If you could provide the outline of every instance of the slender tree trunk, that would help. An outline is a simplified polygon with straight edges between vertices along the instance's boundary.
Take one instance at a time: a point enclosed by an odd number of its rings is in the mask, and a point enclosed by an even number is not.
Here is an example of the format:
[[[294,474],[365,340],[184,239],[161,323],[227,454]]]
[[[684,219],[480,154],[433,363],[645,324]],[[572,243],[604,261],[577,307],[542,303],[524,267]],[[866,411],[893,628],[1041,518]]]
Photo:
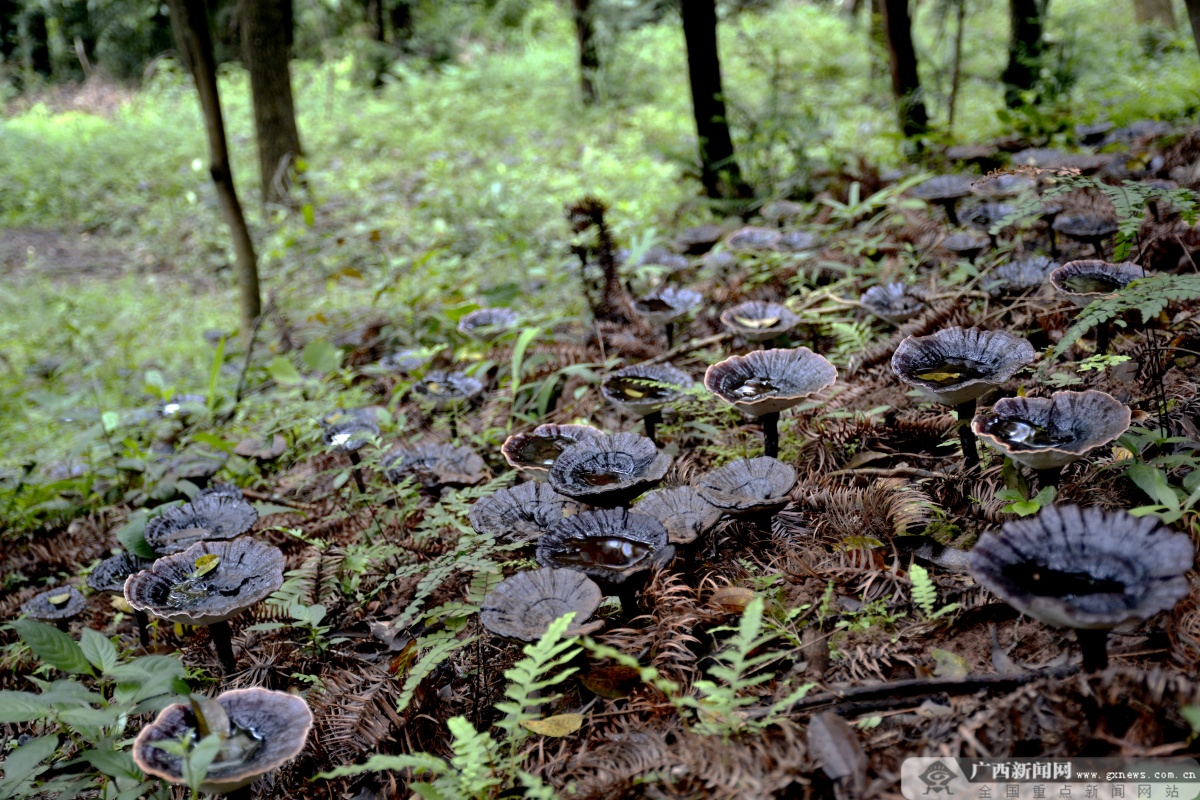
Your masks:
[[[374,41],[381,42],[385,42],[385,32],[383,0],[367,0],[366,5],[366,16],[371,32],[371,37]],[[244,3],[249,2],[253,3],[253,0],[243,0]]]
[[[921,93],[916,55],[911,32],[911,20],[909,10],[909,0],[882,0],[883,23],[888,49],[893,91],[897,101],[901,131],[905,137],[916,137],[928,132],[928,115]]]
[[[956,115],[958,98],[961,84],[961,71],[965,22],[966,0],[955,0],[955,10],[956,22],[951,79],[951,88],[948,106],[948,129],[953,130]]]
[[[241,0],[241,28],[243,57],[250,75],[259,159],[261,192],[263,203],[293,203],[282,182],[288,166],[302,153],[295,117],[290,77],[287,32],[290,28],[292,0]]]
[[[49,37],[46,13],[39,9],[30,9],[26,15],[24,28],[26,41],[24,49],[24,58],[27,72],[49,77],[53,74],[53,65],[49,43]]]
[[[750,196],[750,189],[743,181],[735,156],[727,119],[719,60],[716,5],[714,0],[681,0],[682,21],[687,50],[690,83],[699,144],[702,183],[708,196],[715,199],[724,199]]]
[[[1186,0],[1186,7],[1195,43],[1197,47],[1198,53],[1200,53],[1200,0]]]
[[[0,60],[11,69],[17,59],[20,41],[19,22],[21,9],[19,3],[14,0],[0,0]]]
[[[1010,0],[1011,34],[1007,66],[1002,74],[1002,80],[1005,85],[1005,102],[1008,107],[1015,108],[1023,103],[1023,94],[1036,88],[1039,80],[1044,49],[1043,34],[1045,16],[1049,0]]]
[[[591,8],[591,0],[572,0],[573,19],[576,27],[579,56],[581,97],[585,105],[596,104],[597,94],[594,80],[600,66],[599,57],[595,39],[595,33]]]
[[[240,334],[247,340],[262,309],[255,251],[236,191],[230,166],[224,123],[220,104],[211,34],[204,0],[168,0],[176,30],[184,35],[178,46],[186,51],[202,108],[209,147],[210,170],[224,218],[232,236],[236,257],[236,267],[240,296]]]
[[[396,0],[390,10],[390,19],[392,30],[393,41],[404,46],[411,38],[413,33],[412,0]]]
[[[1157,25],[1171,29],[1177,29],[1177,23],[1172,6],[1171,0],[1133,0],[1136,21],[1139,26],[1152,25]]]

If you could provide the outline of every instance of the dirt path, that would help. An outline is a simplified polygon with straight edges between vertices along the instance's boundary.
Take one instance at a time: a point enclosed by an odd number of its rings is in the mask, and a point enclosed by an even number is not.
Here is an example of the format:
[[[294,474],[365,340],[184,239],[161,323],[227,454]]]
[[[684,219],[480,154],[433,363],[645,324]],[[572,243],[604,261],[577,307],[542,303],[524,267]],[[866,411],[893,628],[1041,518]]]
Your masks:
[[[0,230],[0,275],[9,280],[18,280],[37,276],[68,280],[89,279],[115,279],[131,271],[146,272],[162,270],[163,263],[143,242],[80,232],[24,227]]]

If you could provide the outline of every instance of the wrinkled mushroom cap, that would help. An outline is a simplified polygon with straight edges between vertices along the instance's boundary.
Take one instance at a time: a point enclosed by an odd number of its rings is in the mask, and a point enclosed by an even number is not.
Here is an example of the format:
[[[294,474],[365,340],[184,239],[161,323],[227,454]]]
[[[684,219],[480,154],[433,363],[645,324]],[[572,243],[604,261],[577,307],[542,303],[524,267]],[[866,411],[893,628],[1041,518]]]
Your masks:
[[[970,258],[986,249],[991,242],[985,235],[967,231],[961,231],[945,237],[939,245],[946,250]]]
[[[887,284],[874,286],[861,295],[860,303],[868,312],[894,325],[898,325],[917,315],[926,306],[922,291],[899,281]]]
[[[1074,239],[1087,242],[1100,240],[1116,233],[1118,229],[1118,224],[1115,219],[1087,214],[1059,214],[1052,225],[1053,230]]]
[[[789,495],[797,480],[797,473],[793,467],[772,457],[763,456],[750,459],[740,459],[701,476],[694,481],[695,490],[709,503],[730,513],[747,514],[779,510],[785,506],[790,499]]]
[[[243,499],[241,490],[234,487],[220,486],[200,492],[192,501],[167,510],[147,523],[144,535],[145,542],[158,553],[165,554],[180,553],[197,542],[232,539],[248,531],[258,519],[257,510]]]
[[[82,612],[86,606],[86,599],[80,591],[72,586],[61,586],[38,594],[21,605],[21,611],[30,618],[43,621],[52,621],[67,620],[73,618]],[[52,602],[52,598],[56,599],[60,598],[58,603]]]
[[[737,252],[772,251],[779,248],[780,235],[778,231],[764,227],[746,226],[731,233],[725,240],[725,245],[729,250]]]
[[[535,559],[544,567],[577,570],[597,580],[619,585],[633,575],[647,570],[656,563],[673,556],[675,550],[669,549],[668,532],[657,519],[620,508],[588,511],[566,518],[539,539]],[[587,542],[589,548],[612,553],[615,559],[608,562],[592,556],[597,554],[578,546],[577,542]]]
[[[265,439],[252,437],[241,440],[234,449],[234,454],[245,458],[250,458],[261,461],[269,461],[279,458],[287,449],[287,439],[281,434],[276,434],[271,437],[270,442]]]
[[[928,202],[938,203],[956,200],[971,194],[974,179],[970,176],[961,174],[947,174],[930,178],[909,191],[913,196]]]
[[[542,569],[522,572],[504,580],[483,599],[480,616],[483,626],[496,635],[522,641],[536,641],[544,635],[552,622],[567,613],[574,612],[575,616],[565,635],[570,636],[593,632],[603,625],[601,621],[585,624],[598,607],[602,597],[601,589],[582,572],[568,569]]]
[[[698,292],[689,288],[664,287],[641,298],[635,299],[632,304],[634,311],[651,322],[665,324],[685,315],[703,300],[703,296]]]
[[[959,214],[962,221],[986,231],[1018,210],[1016,206],[1007,203],[989,202],[974,206]]]
[[[1017,173],[1002,173],[996,175],[986,176],[973,182],[971,186],[971,192],[977,196],[989,198],[1002,198],[1013,197],[1036,187],[1036,181],[1028,175]]]
[[[1086,306],[1096,299],[1113,296],[1116,292],[1138,279],[1145,277],[1146,273],[1140,266],[1129,262],[1114,263],[1096,259],[1075,260],[1064,264],[1050,273],[1049,280],[1057,292],[1070,299],[1079,307]],[[1114,286],[1111,290],[1089,291],[1080,291],[1071,287],[1071,282],[1080,280],[1087,281],[1100,281]]]
[[[1013,461],[1038,470],[1062,467],[1084,456],[1090,451],[1112,442],[1128,429],[1132,410],[1105,392],[1090,390],[1085,392],[1064,391],[1055,393],[1049,398],[1010,397],[998,400],[989,413],[977,415],[971,423],[974,433],[988,445],[1010,457]],[[1036,442],[1028,441],[1036,435]]]
[[[225,711],[235,731],[249,732],[262,743],[245,761],[223,764],[220,756],[210,767],[199,791],[216,794],[225,794],[248,785],[261,776],[294,759],[303,749],[313,723],[313,716],[305,700],[297,695],[255,687],[227,691],[214,698]],[[134,743],[132,755],[138,767],[144,772],[175,784],[184,783],[181,758],[155,746],[155,742],[178,741],[190,732],[194,741],[199,739],[198,723],[189,704],[173,704],[163,709],[153,722],[140,731]]]
[[[457,326],[459,332],[471,338],[487,342],[494,341],[516,327],[519,320],[518,314],[509,308],[483,308],[467,314],[460,319]]]
[[[1042,285],[1046,282],[1048,274],[1053,270],[1059,268],[1059,263],[1046,256],[1034,256],[1002,264],[992,271],[991,276],[1001,281],[1000,288],[1012,291],[1018,291]]]
[[[778,246],[782,250],[792,252],[801,252],[814,249],[822,243],[819,236],[811,232],[802,230],[792,230],[781,233]]]
[[[508,437],[501,448],[501,452],[508,464],[516,469],[538,473],[547,473],[558,456],[568,447],[586,438],[590,438],[602,434],[601,430],[585,425],[564,424],[545,424],[539,426],[529,433],[514,434]]]
[[[708,368],[703,382],[707,389],[749,416],[759,416],[784,410],[797,405],[809,396],[832,385],[837,379],[837,370],[828,360],[805,347],[753,351],[744,356],[733,356]],[[762,393],[745,391],[750,386],[774,387]]]
[[[475,378],[460,372],[432,371],[414,385],[413,391],[419,398],[433,404],[435,408],[442,409],[461,407],[475,401],[483,392],[483,384]]]
[[[346,418],[325,426],[322,432],[322,441],[335,452],[351,452],[359,450],[380,434],[380,427],[376,421],[365,416],[347,414]]]
[[[661,481],[670,465],[671,457],[659,452],[652,440],[630,432],[588,438],[568,447],[556,460],[549,473],[549,483],[557,493],[595,506],[610,507],[625,504]]]
[[[124,588],[125,600],[134,608],[170,622],[206,626],[229,619],[267,597],[283,584],[284,557],[279,549],[247,537],[229,541],[199,542],[183,552],[157,559],[151,567],[129,577]],[[213,554],[219,559],[211,570],[201,574],[197,559]]]
[[[102,561],[90,572],[86,580],[88,587],[95,591],[122,594],[125,582],[130,575],[149,568],[154,561],[142,558],[127,552],[121,552]]]
[[[762,301],[747,301],[724,311],[720,316],[721,323],[728,329],[748,341],[756,342],[773,339],[786,332],[800,322],[799,317],[782,304]]]
[[[551,528],[565,517],[579,512],[582,508],[578,503],[553,491],[547,484],[531,482],[500,490],[474,503],[468,515],[469,522],[475,531],[501,539],[527,540],[535,538]]]
[[[997,532],[984,533],[969,555],[972,573],[978,583],[1021,612],[1052,626],[1108,630],[1124,623],[1140,621],[1171,608],[1190,591],[1185,575],[1193,565],[1194,545],[1189,537],[1163,526],[1153,514],[1138,518],[1123,510],[1107,511],[1097,507],[1047,506],[1038,516],[1008,522]],[[1070,592],[1074,588],[1093,590]]]
[[[397,351],[385,356],[379,360],[378,365],[381,369],[405,375],[409,374],[427,364],[433,356],[427,348],[409,348]]]
[[[1029,341],[1003,331],[989,331],[973,328],[951,327],[923,337],[910,336],[901,342],[893,355],[891,363],[894,372],[905,383],[918,389],[938,402],[955,405],[976,399],[992,387],[1008,380],[1022,367],[1034,360],[1035,352]],[[978,377],[967,377],[955,383],[942,384],[916,377],[921,373],[943,366],[947,359],[961,361],[982,375]]]
[[[391,482],[398,483],[409,475],[428,488],[443,486],[468,486],[481,482],[486,476],[487,468],[482,458],[471,447],[445,444],[429,444],[410,449],[400,449],[392,453],[384,460],[385,474]]]
[[[721,518],[723,511],[707,501],[690,486],[685,486],[648,493],[630,509],[635,513],[648,515],[658,520],[667,530],[670,542],[674,544],[688,544],[713,528]]]
[[[625,412],[639,416],[645,416],[658,410],[677,399],[693,385],[692,377],[668,364],[639,364],[620,369],[604,380],[601,385],[601,393],[606,400]],[[628,393],[629,388],[639,392],[643,397],[631,397]]]

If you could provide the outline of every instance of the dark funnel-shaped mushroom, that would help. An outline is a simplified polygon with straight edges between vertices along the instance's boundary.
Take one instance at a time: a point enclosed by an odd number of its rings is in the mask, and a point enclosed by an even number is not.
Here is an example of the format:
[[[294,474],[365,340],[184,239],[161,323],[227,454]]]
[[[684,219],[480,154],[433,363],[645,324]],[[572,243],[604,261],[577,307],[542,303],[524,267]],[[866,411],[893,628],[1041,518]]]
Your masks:
[[[518,313],[506,308],[483,308],[467,314],[460,319],[457,326],[459,332],[473,339],[484,342],[493,342],[514,329],[518,326],[519,318]]]
[[[926,307],[924,293],[915,287],[899,282],[873,286],[861,296],[860,305],[873,315],[889,323],[897,326],[917,315]]]
[[[971,194],[972,190],[973,180],[971,176],[958,174],[947,174],[933,177],[914,187],[910,192],[913,196],[932,204],[940,205],[945,211],[950,224],[957,226],[959,222],[955,208],[959,200]]]
[[[234,449],[234,454],[242,457],[259,461],[272,461],[283,455],[288,446],[286,438],[281,434],[275,434],[268,439],[264,438],[252,437],[241,440]]]
[[[940,243],[942,248],[970,261],[972,261],[991,244],[991,239],[987,236],[969,231],[960,231],[944,238]]]
[[[439,410],[461,408],[473,402],[480,397],[483,391],[483,384],[475,378],[460,372],[432,371],[415,384],[413,389],[418,398],[430,403]]]
[[[206,735],[216,734],[222,743],[198,790],[213,794],[226,794],[251,784],[258,778],[292,760],[302,751],[313,724],[313,716],[305,700],[298,695],[255,687],[227,691],[212,699],[193,694],[191,704],[173,704],[162,710],[153,722],[142,729],[135,740],[132,751],[133,760],[142,771],[174,784],[185,783],[182,758],[158,747],[157,743],[187,740],[190,748]]]
[[[578,503],[553,491],[547,484],[530,482],[510,488],[500,490],[489,496],[476,501],[467,515],[472,528],[479,533],[493,536],[497,539],[528,540],[537,538],[564,518],[579,512],[582,508]]]
[[[733,356],[708,368],[703,382],[707,389],[748,416],[762,418],[766,456],[778,456],[778,427],[779,413],[798,404],[810,395],[830,386],[837,380],[837,370],[829,361],[805,347],[790,349],[775,349],[752,352],[744,356]]]
[[[1051,227],[1053,231],[1085,244],[1091,244],[1098,258],[1105,258],[1102,244],[1104,240],[1113,236],[1118,230],[1118,223],[1115,219],[1088,214],[1060,214],[1055,219]]]
[[[655,442],[655,425],[662,421],[661,409],[681,396],[694,384],[690,376],[668,364],[639,364],[620,369],[601,383],[601,395],[621,410],[643,418],[647,436]]]
[[[990,276],[996,280],[996,284],[989,284],[989,288],[1010,292],[1020,292],[1044,285],[1050,272],[1060,265],[1048,256],[1033,256],[1004,263],[994,269]]]
[[[545,424],[537,427],[530,433],[515,434],[508,437],[502,446],[501,452],[507,463],[517,469],[534,473],[535,477],[544,477],[557,458],[568,447],[586,438],[602,435],[602,431],[585,425],[572,425]]]
[[[724,311],[720,316],[721,323],[732,332],[751,342],[763,342],[772,340],[785,333],[799,323],[799,317],[782,304],[762,301],[747,301]]]
[[[362,495],[367,492],[361,473],[360,458],[357,451],[380,435],[380,427],[374,413],[363,408],[333,417],[334,421],[326,423],[323,419],[322,441],[334,452],[343,452],[348,454],[357,488]]]
[[[145,542],[158,553],[166,554],[180,553],[200,541],[212,541],[232,539],[250,530],[258,518],[257,510],[243,499],[241,491],[235,487],[220,486],[200,492],[192,501],[169,509],[147,523],[144,535]]]
[[[1131,419],[1131,409],[1104,392],[1091,390],[1082,392],[1066,391],[1054,393],[1050,398],[1009,397],[998,400],[990,412],[976,416],[972,422],[972,429],[985,443],[1019,463],[1040,472],[1053,471],[1055,475],[1043,474],[1043,479],[1052,480],[1062,467],[1115,440],[1127,430]]]
[[[672,458],[659,452],[654,442],[646,437],[631,433],[620,433],[593,437],[581,441],[563,451],[549,471],[549,484],[557,493],[594,506],[613,507],[626,504],[661,481],[670,465]]]
[[[724,512],[706,500],[689,485],[675,488],[660,490],[647,494],[630,509],[635,513],[647,515],[657,519],[667,530],[671,544],[689,544],[712,529],[720,519]]]
[[[536,641],[544,635],[553,621],[568,613],[575,612],[571,627],[565,633],[570,636],[592,633],[603,626],[602,620],[586,624],[601,602],[602,593],[599,587],[582,572],[571,569],[542,569],[522,572],[504,580],[483,599],[480,616],[483,626],[496,635],[522,641]]]
[[[708,502],[729,514],[755,518],[763,534],[769,536],[771,529],[770,518],[788,503],[791,491],[798,478],[794,468],[771,457],[758,457],[751,459],[740,459],[699,477],[693,482],[697,492]]]
[[[408,375],[426,365],[433,356],[427,348],[409,348],[397,351],[385,356],[379,360],[378,364],[381,369],[403,375]]]
[[[149,568],[154,561],[123,552],[103,560],[91,570],[86,580],[87,586],[94,591],[115,594],[124,597],[124,585],[127,578],[131,575]],[[135,610],[134,615],[138,629],[140,642],[143,647],[148,646],[148,621],[145,611]]]
[[[72,586],[62,586],[38,594],[21,605],[21,611],[27,616],[36,620],[55,623],[61,630],[67,630],[69,620],[79,615],[86,607],[86,599],[80,591]]]
[[[725,246],[730,250],[736,252],[755,252],[774,251],[779,249],[781,235],[778,231],[768,228],[752,226],[746,226],[731,233],[725,240]]]
[[[1078,307],[1085,307],[1095,300],[1112,296],[1134,281],[1147,275],[1141,266],[1128,262],[1116,263],[1096,259],[1067,262],[1050,273],[1050,281],[1058,293],[1068,298]],[[1107,352],[1111,333],[1110,323],[1101,323],[1095,328],[1096,351],[1101,354]]]
[[[608,585],[622,584],[634,575],[645,571],[660,560],[673,556],[673,547],[668,553],[668,534],[664,526],[652,517],[622,509],[603,509],[583,512],[563,520],[538,541],[536,560],[544,567],[576,570]]]
[[[228,620],[264,599],[282,585],[285,560],[279,549],[247,537],[231,541],[199,542],[183,552],[157,559],[150,568],[132,575],[125,583],[124,592],[126,600],[132,607],[169,622],[208,627],[216,650],[227,673],[236,671]]]
[[[1096,507],[1048,506],[1036,517],[1007,522],[999,531],[984,534],[970,553],[971,572],[978,583],[1021,612],[1052,626],[1075,628],[1083,651],[1085,671],[1101,670],[1107,665],[1106,632],[1122,624],[1139,622],[1171,608],[1189,592],[1186,574],[1193,565],[1194,545],[1189,537],[1164,527],[1154,516],[1136,517],[1123,510],[1107,511]]]
[[[1024,192],[1031,191],[1036,188],[1036,181],[1027,175],[1020,173],[999,173],[1001,174],[986,176],[974,181],[971,187],[971,192],[977,196],[988,199],[995,199],[1016,197]]]
[[[703,298],[699,292],[686,288],[664,287],[641,298],[634,300],[632,304],[634,311],[652,323],[665,325],[668,349],[674,345],[674,322],[699,305]]]
[[[482,458],[470,447],[445,444],[428,444],[409,449],[400,449],[392,453],[384,460],[385,474],[391,482],[398,483],[410,474],[422,485],[429,489],[448,486],[461,487],[477,484],[486,477],[487,468]]]
[[[1005,383],[1022,367],[1034,360],[1035,352],[1029,341],[1003,331],[989,331],[973,328],[951,327],[923,337],[910,336],[901,342],[892,357],[892,369],[903,382],[918,389],[936,401],[957,407],[960,438],[968,467],[978,464],[978,454],[970,423],[975,414],[976,400],[990,388]]]

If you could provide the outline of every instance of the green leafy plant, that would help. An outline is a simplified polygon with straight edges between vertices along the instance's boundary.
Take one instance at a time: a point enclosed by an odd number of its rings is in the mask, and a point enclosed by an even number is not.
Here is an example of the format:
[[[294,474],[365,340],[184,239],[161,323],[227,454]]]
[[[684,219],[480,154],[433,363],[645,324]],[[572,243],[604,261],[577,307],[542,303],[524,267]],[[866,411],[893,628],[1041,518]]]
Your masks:
[[[919,609],[924,617],[929,620],[935,620],[951,613],[959,607],[959,603],[952,603],[942,607],[938,607],[937,591],[926,569],[920,565],[914,563],[909,568],[909,577],[912,584],[911,597],[913,604]]]
[[[1200,298],[1200,275],[1191,274],[1179,275],[1167,273],[1152,275],[1135,280],[1112,295],[1094,300],[1077,316],[1076,320],[1053,349],[1051,355],[1056,358],[1060,357],[1087,332],[1098,325],[1105,324],[1135,309],[1141,314],[1143,325],[1155,318],[1171,303],[1192,301]]]
[[[1153,502],[1130,509],[1130,513],[1138,516],[1154,514],[1167,524],[1175,524],[1189,515],[1194,515],[1200,502],[1200,444],[1186,437],[1168,437],[1159,432],[1135,426],[1130,428],[1117,442],[1134,456],[1120,461],[1114,466],[1124,470],[1125,475]]]

